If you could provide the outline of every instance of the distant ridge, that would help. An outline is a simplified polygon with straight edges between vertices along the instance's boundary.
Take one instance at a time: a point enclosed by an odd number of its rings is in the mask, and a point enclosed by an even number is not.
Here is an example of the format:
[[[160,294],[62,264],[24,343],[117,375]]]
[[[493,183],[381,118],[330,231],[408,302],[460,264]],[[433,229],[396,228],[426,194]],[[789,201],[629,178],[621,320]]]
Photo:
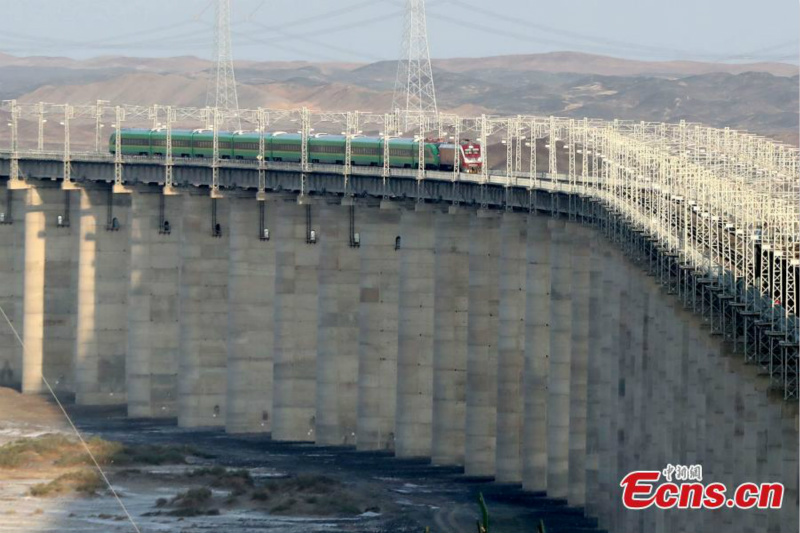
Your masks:
[[[800,68],[796,65],[785,63],[770,62],[742,63],[738,64],[688,61],[642,61],[575,52],[551,52],[553,53],[488,57],[484,58],[458,58],[435,61],[435,66],[454,72],[466,72],[476,68],[489,69],[493,68],[518,71],[540,71],[558,73],[564,72],[616,76],[634,76],[641,75],[664,76],[685,76],[716,73],[740,74],[746,72],[764,72],[779,76],[794,76],[799,74]]]
[[[434,61],[440,110],[465,114],[530,115],[673,122],[682,120],[760,133],[796,145],[800,144],[797,125],[800,76],[796,65],[763,63],[733,65],[682,61],[646,62],[567,52],[544,54]],[[49,57],[19,58],[0,53],[0,100],[16,99],[24,103],[48,102],[93,103],[100,99],[142,105],[204,106],[212,62],[194,56],[163,58],[98,57],[80,61],[67,58]],[[316,110],[340,111],[356,109],[381,113],[391,108],[397,64],[391,60],[367,64],[348,63],[272,62],[241,61],[236,64],[241,107],[280,109],[306,107]]]
[[[759,72],[786,77],[798,75],[800,68],[794,64],[771,62],[741,63],[724,63],[685,61],[644,61],[574,52],[553,52],[549,53],[472,58],[434,59],[434,67],[440,70],[461,73],[477,70],[499,69],[520,72],[531,71],[619,76],[640,76],[677,77],[716,73],[740,74],[747,72]],[[208,60],[192,56],[160,58],[143,58],[120,56],[103,56],[82,60],[76,60],[64,57],[49,57],[41,56],[17,57],[0,52],[0,66],[41,67],[52,67],[84,69],[124,68],[134,70],[163,73],[193,73],[208,69],[213,64]],[[276,61],[237,61],[236,67],[255,70],[292,69],[311,67],[319,68],[322,72],[346,71],[365,66],[365,63],[340,62]]]

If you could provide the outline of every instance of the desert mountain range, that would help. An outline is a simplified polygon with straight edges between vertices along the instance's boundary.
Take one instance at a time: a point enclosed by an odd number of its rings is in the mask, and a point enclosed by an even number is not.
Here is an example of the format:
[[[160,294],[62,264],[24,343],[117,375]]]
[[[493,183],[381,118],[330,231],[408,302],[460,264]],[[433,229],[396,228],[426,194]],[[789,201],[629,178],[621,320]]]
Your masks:
[[[797,65],[778,63],[727,64],[682,61],[647,62],[569,52],[543,54],[435,60],[433,64],[440,109],[462,113],[530,114],[675,122],[681,120],[746,130],[798,145],[799,78]],[[85,103],[102,99],[114,102],[195,106],[205,105],[210,61],[195,57],[154,58],[100,57],[84,60],[54,57],[16,57],[0,53],[0,98],[32,102]],[[397,64],[388,61],[369,64],[339,63],[242,61],[236,63],[241,107],[293,108],[303,106],[321,110],[349,110],[382,111],[390,108]]]

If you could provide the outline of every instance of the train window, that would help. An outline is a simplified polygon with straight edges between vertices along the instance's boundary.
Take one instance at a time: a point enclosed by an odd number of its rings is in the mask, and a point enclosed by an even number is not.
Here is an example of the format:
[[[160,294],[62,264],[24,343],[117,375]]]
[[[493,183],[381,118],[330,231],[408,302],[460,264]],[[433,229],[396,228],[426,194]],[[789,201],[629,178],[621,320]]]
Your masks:
[[[291,152],[292,151],[297,152],[301,151],[301,149],[300,145],[282,144],[277,144],[272,146],[275,151],[287,151]]]
[[[235,149],[238,150],[245,150],[258,151],[259,147],[258,143],[236,143],[235,145]]]
[[[336,146],[330,145],[332,146],[314,146],[311,150],[316,153],[322,153],[335,154],[344,153],[344,146]]]

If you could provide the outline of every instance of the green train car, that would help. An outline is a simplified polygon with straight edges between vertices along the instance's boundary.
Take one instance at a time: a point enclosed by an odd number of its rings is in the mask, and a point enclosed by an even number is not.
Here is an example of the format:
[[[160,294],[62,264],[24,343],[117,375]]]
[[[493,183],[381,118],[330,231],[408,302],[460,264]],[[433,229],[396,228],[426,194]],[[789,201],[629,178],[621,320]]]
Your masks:
[[[121,150],[123,155],[151,157],[164,157],[166,153],[166,130],[122,129],[121,134]],[[213,158],[213,133],[207,130],[173,130],[172,135],[172,152],[174,158]],[[260,133],[220,132],[218,136],[220,158],[235,160],[257,160],[259,155]],[[346,155],[346,136],[320,134],[308,138],[308,160],[312,163],[343,165]],[[274,132],[264,134],[264,156],[267,161],[301,162],[302,138],[300,134]],[[351,164],[361,166],[384,166],[384,138],[359,136],[351,139]],[[403,138],[389,139],[389,166],[396,168],[419,169],[419,143],[413,139]],[[453,170],[455,145],[426,141],[424,145],[424,165],[427,170]],[[462,172],[478,172],[482,164],[482,155],[478,144],[463,140],[460,147]],[[112,134],[109,140],[109,152],[115,155],[117,146],[116,135]]]

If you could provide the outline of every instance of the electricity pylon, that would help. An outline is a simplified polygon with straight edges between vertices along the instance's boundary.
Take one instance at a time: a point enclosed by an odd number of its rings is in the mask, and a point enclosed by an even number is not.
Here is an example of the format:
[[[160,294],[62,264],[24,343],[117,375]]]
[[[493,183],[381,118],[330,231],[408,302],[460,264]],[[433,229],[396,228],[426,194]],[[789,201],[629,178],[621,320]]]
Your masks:
[[[216,0],[215,49],[215,74],[210,78],[206,106],[217,108],[227,117],[232,117],[232,122],[236,130],[241,130],[241,121],[239,117],[239,106],[233,59],[230,22],[231,12],[231,0]],[[227,121],[223,118],[223,124]]]
[[[425,0],[407,0],[404,31],[402,55],[399,62],[393,102],[393,111],[405,112],[407,117],[410,114],[435,114],[437,110],[436,96],[431,64],[426,21]]]

